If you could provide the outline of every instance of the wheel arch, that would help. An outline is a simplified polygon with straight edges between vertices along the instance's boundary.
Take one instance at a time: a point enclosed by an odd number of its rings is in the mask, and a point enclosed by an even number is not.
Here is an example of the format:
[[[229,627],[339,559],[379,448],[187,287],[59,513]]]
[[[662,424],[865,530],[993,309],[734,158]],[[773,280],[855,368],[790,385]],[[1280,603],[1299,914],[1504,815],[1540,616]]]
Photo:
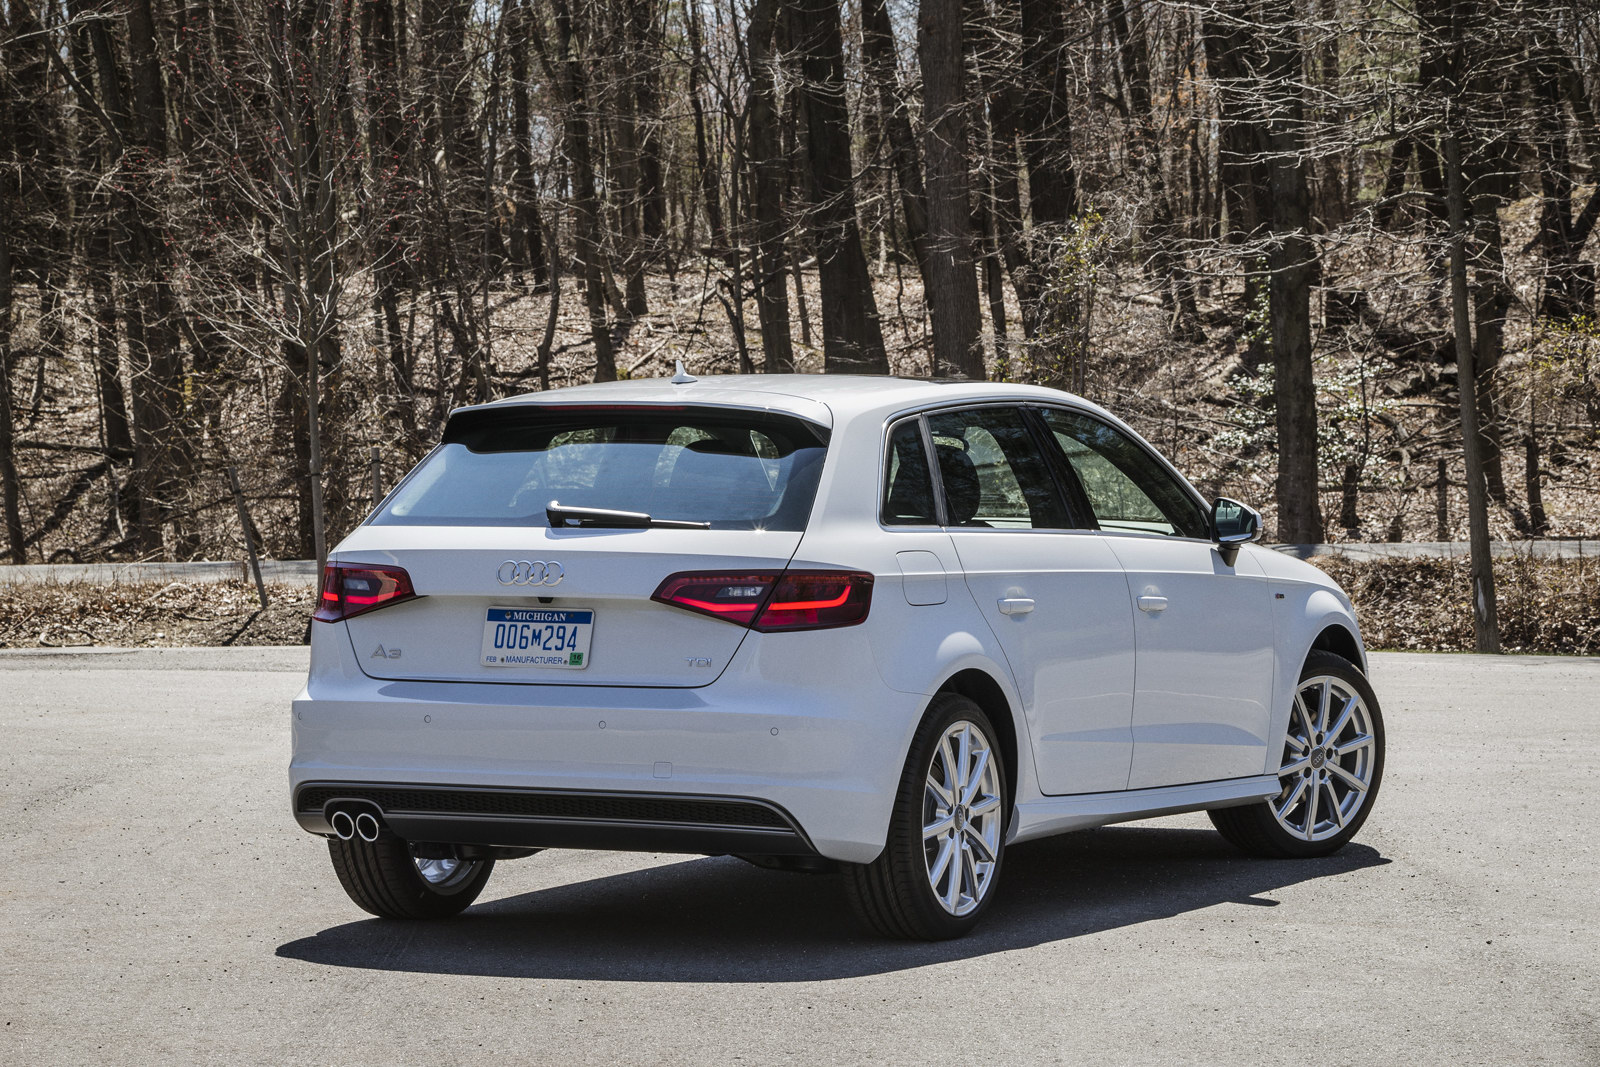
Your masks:
[[[1354,633],[1346,626],[1340,623],[1333,623],[1325,626],[1317,635],[1307,651],[1307,656],[1314,651],[1326,651],[1338,655],[1354,664],[1364,674],[1368,673],[1364,649]]]
[[[1296,581],[1274,583],[1276,588],[1286,599],[1274,600],[1278,650],[1274,699],[1266,735],[1269,740],[1263,774],[1275,771],[1279,745],[1287,732],[1293,696],[1308,659],[1314,651],[1327,651],[1347,659],[1365,676],[1369,667],[1357,620],[1350,602],[1336,588]]]
[[[969,667],[953,674],[942,683],[938,693],[953,692],[971,699],[984,711],[1000,736],[996,738],[1005,762],[1005,779],[1007,810],[1011,809],[1016,801],[1021,754],[1015,712],[1011,702],[1000,682],[987,671],[974,667]]]

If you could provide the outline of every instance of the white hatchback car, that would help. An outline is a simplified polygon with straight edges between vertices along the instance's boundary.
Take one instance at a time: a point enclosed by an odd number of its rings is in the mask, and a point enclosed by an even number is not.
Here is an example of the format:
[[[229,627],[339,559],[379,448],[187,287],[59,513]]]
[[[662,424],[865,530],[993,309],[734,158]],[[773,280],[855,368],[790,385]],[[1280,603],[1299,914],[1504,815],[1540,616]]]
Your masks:
[[[327,838],[334,868],[353,901],[377,916],[423,918],[456,914],[479,894],[495,862],[557,847],[737,855],[768,867],[841,871],[862,916],[883,935],[945,939],[969,931],[993,899],[1008,845],[1073,829],[1199,809],[1245,851],[1274,856],[1323,856],[1349,841],[1370,811],[1383,769],[1384,730],[1350,601],[1322,571],[1259,546],[1259,516],[1231,500],[1210,505],[1138,435],[1104,410],[1071,395],[1039,387],[832,376],[679,377],[558,389],[453,412],[440,444],[331,555],[323,579],[307,687],[293,704],[292,807],[302,828]]]

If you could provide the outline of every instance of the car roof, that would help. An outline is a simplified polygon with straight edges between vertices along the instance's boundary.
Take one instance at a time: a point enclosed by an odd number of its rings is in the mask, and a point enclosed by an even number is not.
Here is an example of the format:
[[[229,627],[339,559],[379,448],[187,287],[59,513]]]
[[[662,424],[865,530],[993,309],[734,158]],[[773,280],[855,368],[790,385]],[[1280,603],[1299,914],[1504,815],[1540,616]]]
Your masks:
[[[513,396],[468,410],[501,409],[510,406],[558,404],[689,404],[749,408],[787,413],[828,426],[864,415],[895,412],[944,404],[1007,400],[1070,404],[1099,412],[1098,406],[1066,392],[1038,386],[980,381],[915,379],[887,376],[822,374],[753,374],[707,376],[679,383],[663,377],[581,385]]]

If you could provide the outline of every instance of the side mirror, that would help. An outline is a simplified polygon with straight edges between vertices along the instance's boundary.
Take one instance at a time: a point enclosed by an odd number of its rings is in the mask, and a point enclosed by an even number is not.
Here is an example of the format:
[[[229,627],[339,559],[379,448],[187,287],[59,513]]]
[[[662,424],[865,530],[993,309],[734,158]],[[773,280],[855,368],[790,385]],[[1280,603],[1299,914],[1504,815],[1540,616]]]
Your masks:
[[[1260,514],[1252,508],[1231,499],[1221,498],[1214,503],[1211,514],[1212,535],[1223,562],[1230,567],[1234,566],[1240,547],[1244,544],[1260,541],[1262,537],[1262,524]]]

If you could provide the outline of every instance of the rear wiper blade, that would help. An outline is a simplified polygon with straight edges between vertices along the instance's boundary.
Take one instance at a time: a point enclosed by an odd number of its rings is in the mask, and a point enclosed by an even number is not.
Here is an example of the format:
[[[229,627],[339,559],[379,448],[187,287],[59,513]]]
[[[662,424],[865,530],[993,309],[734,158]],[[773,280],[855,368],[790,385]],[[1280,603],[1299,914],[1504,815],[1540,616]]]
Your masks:
[[[705,521],[695,521],[656,519],[646,513],[621,510],[560,505],[558,501],[552,500],[545,509],[551,528],[566,527],[646,528],[709,529],[712,523]]]

